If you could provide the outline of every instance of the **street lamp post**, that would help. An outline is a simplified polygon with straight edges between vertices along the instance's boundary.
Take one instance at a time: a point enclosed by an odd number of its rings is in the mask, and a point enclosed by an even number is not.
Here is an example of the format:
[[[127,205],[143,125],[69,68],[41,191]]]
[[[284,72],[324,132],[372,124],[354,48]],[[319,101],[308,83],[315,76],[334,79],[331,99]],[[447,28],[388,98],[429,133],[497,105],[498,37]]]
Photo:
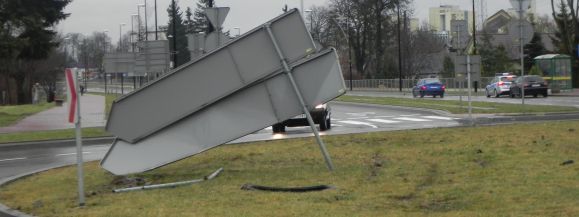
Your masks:
[[[144,8],[145,24],[145,40],[148,41],[148,28],[147,13],[147,0],[144,0]]]
[[[135,52],[135,45],[133,39],[135,33],[134,30],[134,17],[138,17],[138,14],[132,14],[131,17],[131,35],[130,40],[132,51],[133,52]]]
[[[397,8],[397,21],[398,39],[398,54],[399,64],[398,62],[399,68],[399,91],[402,92],[402,60],[401,41],[401,34],[400,25],[401,27],[400,18],[400,1],[398,1]]]
[[[141,26],[140,9],[141,7],[145,7],[145,5],[143,4],[137,4],[138,20],[138,41],[141,41],[142,40],[141,35]],[[146,34],[146,29],[145,31],[145,36]],[[146,16],[145,14],[145,18],[146,20]],[[145,25],[146,27],[146,22]]]
[[[524,63],[524,31],[523,21],[524,17],[524,13],[526,9],[525,7],[528,2],[528,0],[510,0],[511,4],[518,10],[519,20],[519,37],[520,53],[521,75],[522,78],[525,74]],[[525,105],[525,96],[524,85],[523,83],[523,88],[521,88],[521,93],[522,105]]]
[[[346,40],[348,44],[348,53],[349,71],[349,77],[350,91],[354,90],[353,89],[353,79],[352,70],[351,51],[350,37],[349,26],[349,17],[346,18],[346,24],[348,28],[348,32],[346,34],[345,32],[342,28],[338,22],[336,22],[342,33],[346,39]],[[339,19],[343,20],[345,18],[341,17],[337,19]]]
[[[119,26],[119,50],[118,48],[119,52],[122,50],[122,27],[126,25],[125,23],[120,23]]]
[[[107,42],[106,37],[107,39],[107,33],[110,31],[106,29],[102,32],[104,33],[103,35],[103,39],[104,49],[103,53],[106,53],[107,47]],[[103,71],[104,77],[105,93],[106,95],[107,91],[107,73]],[[85,81],[85,86],[86,84],[86,79]],[[85,72],[86,74],[86,71]],[[112,81],[111,82],[112,84]]]
[[[154,5],[155,11],[155,40],[158,40],[158,31],[157,16],[157,0],[155,0],[154,3],[155,7]]]

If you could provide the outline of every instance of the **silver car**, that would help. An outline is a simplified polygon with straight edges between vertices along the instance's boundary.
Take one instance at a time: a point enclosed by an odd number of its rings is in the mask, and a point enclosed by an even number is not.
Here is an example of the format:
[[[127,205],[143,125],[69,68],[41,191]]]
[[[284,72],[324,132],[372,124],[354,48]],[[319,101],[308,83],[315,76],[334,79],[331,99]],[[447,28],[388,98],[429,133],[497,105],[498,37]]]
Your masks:
[[[497,76],[486,86],[485,91],[487,97],[496,96],[494,97],[498,98],[502,95],[509,95],[510,93],[510,87],[512,83],[516,78],[518,76],[514,75],[499,75],[501,76]]]

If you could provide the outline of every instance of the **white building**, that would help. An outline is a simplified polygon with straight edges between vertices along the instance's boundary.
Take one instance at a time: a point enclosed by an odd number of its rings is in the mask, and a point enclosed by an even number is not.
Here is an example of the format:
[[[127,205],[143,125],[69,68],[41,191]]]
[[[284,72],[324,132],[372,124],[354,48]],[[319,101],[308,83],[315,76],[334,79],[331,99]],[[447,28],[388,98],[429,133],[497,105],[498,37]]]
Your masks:
[[[432,30],[438,32],[444,32],[448,33],[451,29],[451,20],[466,20],[470,29],[469,32],[472,32],[473,19],[472,18],[472,11],[460,10],[459,6],[451,5],[441,5],[440,7],[436,7],[430,8],[429,13],[429,24]]]

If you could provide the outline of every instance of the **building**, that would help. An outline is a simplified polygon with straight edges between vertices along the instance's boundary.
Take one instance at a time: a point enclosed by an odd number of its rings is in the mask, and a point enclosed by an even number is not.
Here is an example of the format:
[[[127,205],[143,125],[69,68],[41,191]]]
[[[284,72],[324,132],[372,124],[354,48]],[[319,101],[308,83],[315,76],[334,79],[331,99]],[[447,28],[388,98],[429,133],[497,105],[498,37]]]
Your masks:
[[[442,5],[439,7],[429,8],[429,24],[432,31],[439,32],[447,32],[447,33],[451,31],[451,20],[466,20],[468,24],[469,28],[469,33],[472,33],[473,20],[472,17],[472,11],[468,11],[462,10],[458,6],[452,5]]]

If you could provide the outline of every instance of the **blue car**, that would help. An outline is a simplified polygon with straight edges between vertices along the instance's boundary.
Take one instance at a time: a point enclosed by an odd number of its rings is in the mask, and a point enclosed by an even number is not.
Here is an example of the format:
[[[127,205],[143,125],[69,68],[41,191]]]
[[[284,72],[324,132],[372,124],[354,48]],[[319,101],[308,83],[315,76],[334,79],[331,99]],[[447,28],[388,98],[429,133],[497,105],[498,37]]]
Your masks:
[[[432,96],[436,99],[436,96],[440,96],[442,98],[444,97],[446,86],[442,84],[442,83],[439,79],[435,78],[429,78],[427,79],[422,79],[418,81],[417,85],[413,88],[412,93],[415,98],[419,96],[422,98],[425,96]]]

